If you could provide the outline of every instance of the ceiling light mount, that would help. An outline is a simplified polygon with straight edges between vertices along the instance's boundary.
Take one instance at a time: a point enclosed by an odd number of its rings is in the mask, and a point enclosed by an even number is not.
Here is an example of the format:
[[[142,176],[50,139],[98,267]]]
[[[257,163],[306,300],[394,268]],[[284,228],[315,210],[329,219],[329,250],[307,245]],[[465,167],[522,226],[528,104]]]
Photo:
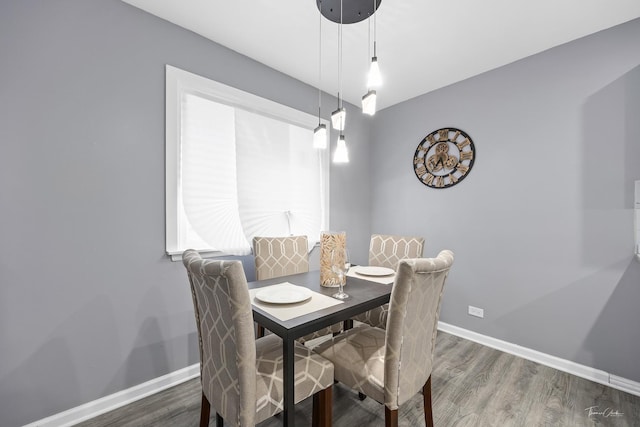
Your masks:
[[[343,0],[342,21],[343,24],[350,24],[360,22],[372,16],[379,7],[382,0],[375,0],[375,10],[374,7],[374,2],[371,0]],[[321,12],[324,17],[333,22],[337,23],[341,23],[340,8],[340,0],[316,0],[317,7]],[[322,7],[319,6],[322,2]]]

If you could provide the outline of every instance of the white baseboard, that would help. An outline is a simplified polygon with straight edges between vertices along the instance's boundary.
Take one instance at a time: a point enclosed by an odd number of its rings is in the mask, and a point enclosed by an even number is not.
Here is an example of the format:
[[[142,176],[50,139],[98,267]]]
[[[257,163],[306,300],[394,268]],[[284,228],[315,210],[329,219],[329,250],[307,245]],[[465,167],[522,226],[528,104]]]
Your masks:
[[[640,396],[640,383],[625,378],[610,374],[610,387],[618,389],[624,391],[628,393]]]
[[[504,341],[455,326],[440,321],[437,328],[442,331],[519,357],[539,363],[546,366],[614,388],[635,395],[640,396],[640,382],[636,382],[628,379],[616,376],[604,371],[596,369],[564,359]]]
[[[22,427],[69,427],[97,416],[126,405],[199,376],[200,374],[200,365],[198,363],[135,386],[90,402],[29,424]]]

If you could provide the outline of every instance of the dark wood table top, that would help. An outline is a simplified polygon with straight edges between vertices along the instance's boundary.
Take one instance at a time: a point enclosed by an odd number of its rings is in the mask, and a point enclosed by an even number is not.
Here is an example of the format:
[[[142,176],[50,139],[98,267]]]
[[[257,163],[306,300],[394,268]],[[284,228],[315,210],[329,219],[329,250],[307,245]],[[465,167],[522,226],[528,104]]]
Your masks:
[[[347,276],[347,281],[344,290],[350,297],[343,303],[284,321],[266,312],[253,304],[254,320],[282,338],[295,339],[339,322],[347,320],[356,315],[389,302],[392,286]],[[284,282],[289,282],[293,284],[306,287],[313,291],[329,296],[337,292],[338,288],[328,288],[320,285],[320,272],[315,270],[310,272],[247,283],[250,289],[258,288]]]

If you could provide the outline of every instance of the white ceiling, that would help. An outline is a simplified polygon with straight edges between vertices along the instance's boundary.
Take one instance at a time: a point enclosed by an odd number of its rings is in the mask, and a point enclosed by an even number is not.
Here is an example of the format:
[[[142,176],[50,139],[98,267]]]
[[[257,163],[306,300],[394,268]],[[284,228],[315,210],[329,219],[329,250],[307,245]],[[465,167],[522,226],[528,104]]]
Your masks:
[[[595,32],[640,17],[640,0],[544,0],[530,1],[506,0],[383,0],[377,14],[377,54],[384,81],[378,92],[378,109],[389,106]],[[313,86],[318,87],[319,14],[315,0],[122,0],[130,4],[194,32]],[[359,106],[361,97],[366,91],[366,74],[368,67],[368,21],[343,26],[343,96],[346,101]],[[338,90],[337,24],[322,18],[322,90],[335,95]]]

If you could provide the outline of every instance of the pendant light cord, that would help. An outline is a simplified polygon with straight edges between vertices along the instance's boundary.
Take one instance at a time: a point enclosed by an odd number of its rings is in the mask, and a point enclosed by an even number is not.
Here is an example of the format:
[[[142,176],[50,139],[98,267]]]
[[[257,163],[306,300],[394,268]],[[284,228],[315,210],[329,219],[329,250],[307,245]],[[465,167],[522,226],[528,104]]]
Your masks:
[[[342,24],[343,18],[343,0],[340,0],[340,14],[339,37],[339,93],[342,93],[342,66],[343,66],[342,62],[343,58],[342,48],[343,30]],[[342,98],[339,99],[340,104],[340,108],[342,108]]]
[[[373,4],[374,24],[374,45],[373,43],[374,49],[374,58],[376,55],[376,34],[377,30],[376,15],[376,4],[377,0],[373,0]]]
[[[320,4],[319,11],[320,9],[319,20],[319,52],[318,73],[318,123],[320,126],[321,122],[321,101],[322,71],[322,0],[318,3]]]
[[[368,50],[367,63],[368,63],[371,57],[371,19],[368,19]],[[374,11],[371,13],[375,14],[375,0],[374,1]]]

